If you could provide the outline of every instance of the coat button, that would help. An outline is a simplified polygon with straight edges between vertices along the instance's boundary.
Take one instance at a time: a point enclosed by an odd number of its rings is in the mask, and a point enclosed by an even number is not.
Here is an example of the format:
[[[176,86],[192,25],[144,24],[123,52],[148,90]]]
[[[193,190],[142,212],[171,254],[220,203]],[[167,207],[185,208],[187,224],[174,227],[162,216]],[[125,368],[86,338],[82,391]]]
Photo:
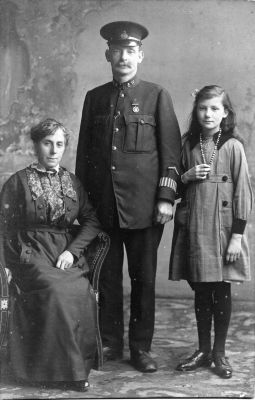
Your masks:
[[[140,121],[140,125],[141,123],[143,125],[145,122],[142,118]]]
[[[111,165],[111,169],[114,170],[117,168],[113,165],[112,167]]]
[[[114,131],[115,132],[119,132],[119,128],[115,128]]]
[[[124,98],[125,94],[124,96],[124,93],[120,93],[120,97],[123,98]]]
[[[222,203],[223,207],[226,207],[228,205],[228,201],[223,201]]]
[[[222,182],[223,180],[224,182],[228,180],[228,176],[224,175],[222,178]]]
[[[117,147],[116,146],[112,146],[112,150],[117,150]]]

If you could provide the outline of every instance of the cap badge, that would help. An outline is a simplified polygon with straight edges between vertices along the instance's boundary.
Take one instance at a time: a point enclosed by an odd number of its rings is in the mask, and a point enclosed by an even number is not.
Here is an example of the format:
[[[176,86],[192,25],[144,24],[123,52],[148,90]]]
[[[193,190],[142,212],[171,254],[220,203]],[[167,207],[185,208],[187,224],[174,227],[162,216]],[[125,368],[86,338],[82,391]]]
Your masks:
[[[120,38],[123,40],[129,39],[128,38],[129,36],[125,30],[120,34]]]

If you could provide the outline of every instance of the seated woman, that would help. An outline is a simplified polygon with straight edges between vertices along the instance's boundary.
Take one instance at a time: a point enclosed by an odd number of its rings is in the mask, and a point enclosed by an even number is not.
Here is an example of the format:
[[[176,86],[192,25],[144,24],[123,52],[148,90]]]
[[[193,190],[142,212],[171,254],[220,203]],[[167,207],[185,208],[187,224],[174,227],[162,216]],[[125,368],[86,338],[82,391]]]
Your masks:
[[[59,165],[68,142],[69,134],[63,125],[53,119],[46,119],[31,130],[31,137],[39,161],[11,176],[2,189],[0,200],[0,261],[11,271],[12,277],[19,290],[10,319],[10,334],[9,343],[11,368],[16,378],[31,382],[68,382],[74,390],[83,391],[87,390],[89,373],[94,363],[97,349],[96,338],[96,302],[94,293],[87,278],[88,268],[83,252],[86,247],[97,235],[101,229],[95,213],[91,206],[79,180],[71,173]],[[80,225],[78,232],[73,236],[70,228],[77,218]]]

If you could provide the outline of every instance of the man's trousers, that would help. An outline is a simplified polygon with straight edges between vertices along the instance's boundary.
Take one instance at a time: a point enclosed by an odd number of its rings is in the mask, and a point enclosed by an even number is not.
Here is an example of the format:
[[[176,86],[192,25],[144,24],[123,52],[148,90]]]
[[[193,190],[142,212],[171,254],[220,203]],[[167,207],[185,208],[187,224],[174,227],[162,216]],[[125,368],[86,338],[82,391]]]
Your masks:
[[[100,280],[100,323],[103,346],[110,347],[117,351],[122,351],[123,347],[124,324],[123,319],[123,269],[124,247],[125,245],[128,263],[128,269],[131,282],[130,316],[129,327],[129,346],[132,354],[139,350],[150,351],[154,329],[155,309],[155,284],[157,261],[157,251],[163,232],[164,225],[157,225],[139,230],[133,230],[121,229],[117,227],[107,231],[111,239],[111,243],[109,251],[101,271]]]

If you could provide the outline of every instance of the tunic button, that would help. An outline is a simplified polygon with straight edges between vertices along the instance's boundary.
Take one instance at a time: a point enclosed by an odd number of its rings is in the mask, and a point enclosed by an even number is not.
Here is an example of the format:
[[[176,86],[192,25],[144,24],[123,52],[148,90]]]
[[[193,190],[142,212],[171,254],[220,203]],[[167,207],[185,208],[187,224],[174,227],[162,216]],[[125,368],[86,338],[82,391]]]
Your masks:
[[[112,146],[112,150],[117,150],[117,147],[116,146]]]
[[[142,119],[141,118],[140,122],[142,125],[146,122]]]
[[[41,221],[44,221],[44,216],[41,215],[39,218]]]
[[[224,175],[222,178],[222,182],[223,180],[224,182],[228,180],[228,176]]]
[[[31,249],[27,249],[29,250],[26,250],[26,254],[31,254],[32,250]]]
[[[124,96],[124,93],[120,93],[120,97],[123,98],[124,98],[125,94]]]
[[[42,209],[43,207],[42,203],[41,205],[40,203],[38,206],[38,209]]]
[[[228,201],[223,201],[222,203],[223,207],[226,207],[228,205]]]
[[[28,242],[27,245],[29,247],[33,246],[32,245],[31,242]]]
[[[114,170],[117,168],[115,166],[111,166],[111,169]]]
[[[114,132],[118,132],[119,130],[119,128],[116,128],[115,127]]]

